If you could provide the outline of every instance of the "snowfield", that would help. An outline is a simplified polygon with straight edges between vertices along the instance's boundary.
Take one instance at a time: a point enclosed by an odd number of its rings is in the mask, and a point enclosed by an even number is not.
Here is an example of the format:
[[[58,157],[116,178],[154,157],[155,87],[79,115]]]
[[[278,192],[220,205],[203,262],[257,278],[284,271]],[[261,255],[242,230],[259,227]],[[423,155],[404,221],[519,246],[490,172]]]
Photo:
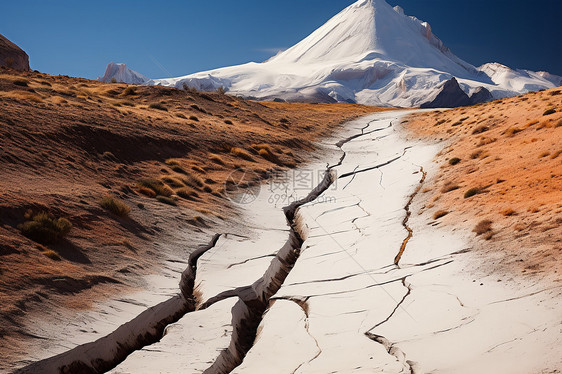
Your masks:
[[[400,7],[393,8],[383,0],[360,0],[345,9],[296,45],[262,63],[251,63],[196,73],[176,78],[146,79],[141,83],[171,86],[181,89],[186,86],[209,92],[223,86],[229,94],[264,100],[276,100],[315,102],[348,102],[379,106],[417,107],[435,98],[443,87],[444,83],[454,77],[458,80],[463,91],[470,96],[478,89],[487,89],[494,99],[513,96],[535,90],[562,85],[562,78],[548,73],[514,70],[498,63],[486,64],[477,68],[455,56],[432,31],[428,23],[406,15]],[[120,71],[112,75],[109,66],[103,81],[109,81],[112,77],[127,83],[138,83],[139,74],[129,69],[129,74]]]

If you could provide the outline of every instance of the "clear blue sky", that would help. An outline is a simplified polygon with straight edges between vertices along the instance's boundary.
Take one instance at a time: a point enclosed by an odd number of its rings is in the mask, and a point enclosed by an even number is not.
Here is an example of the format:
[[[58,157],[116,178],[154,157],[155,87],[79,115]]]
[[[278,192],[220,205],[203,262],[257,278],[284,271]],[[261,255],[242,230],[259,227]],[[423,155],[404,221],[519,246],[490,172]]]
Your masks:
[[[72,0],[27,0],[22,1],[3,1],[0,7],[2,18],[0,33],[22,47],[30,56],[31,67],[42,72],[92,78],[102,75],[108,62],[125,62],[133,69],[151,78],[178,76],[209,69],[252,61],[262,61],[273,55],[275,50],[289,47],[302,39],[354,0],[246,0],[236,1],[228,0],[185,1],[111,0],[92,1]],[[461,58],[476,65],[488,62],[501,62],[513,68],[545,70],[562,76],[562,0],[386,0],[392,5],[401,5],[408,15],[413,15],[431,24],[434,32]]]

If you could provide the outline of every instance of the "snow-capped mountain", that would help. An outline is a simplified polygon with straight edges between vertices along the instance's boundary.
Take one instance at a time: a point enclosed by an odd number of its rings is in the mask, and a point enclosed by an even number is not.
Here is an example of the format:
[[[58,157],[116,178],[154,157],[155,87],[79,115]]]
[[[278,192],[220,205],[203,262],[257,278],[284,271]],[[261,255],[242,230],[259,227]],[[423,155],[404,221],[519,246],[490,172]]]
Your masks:
[[[187,85],[202,90],[214,90],[222,86],[231,94],[266,100],[281,99],[289,101],[339,102],[355,102],[364,104],[414,107],[423,105],[457,106],[459,102],[470,103],[516,95],[532,90],[556,87],[562,78],[547,73],[513,70],[499,64],[487,64],[477,68],[455,56],[432,31],[428,23],[406,15],[400,6],[393,8],[383,0],[359,0],[345,9],[296,45],[262,63],[251,63],[202,72],[177,78],[155,79],[149,83],[182,88]]]
[[[133,70],[128,68],[125,63],[118,63],[110,62],[107,67],[105,73],[103,77],[98,77],[97,80],[103,82],[110,82],[113,80],[120,82],[132,84],[151,84],[152,80],[137,72]]]

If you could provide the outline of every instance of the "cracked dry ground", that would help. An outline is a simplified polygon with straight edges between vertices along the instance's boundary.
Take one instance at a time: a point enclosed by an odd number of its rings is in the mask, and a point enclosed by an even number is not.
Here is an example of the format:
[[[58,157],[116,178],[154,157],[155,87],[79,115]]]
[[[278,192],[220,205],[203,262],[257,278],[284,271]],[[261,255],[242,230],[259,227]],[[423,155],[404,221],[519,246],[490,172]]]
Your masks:
[[[561,288],[557,283],[534,282],[512,275],[508,277],[487,265],[487,254],[479,252],[470,231],[445,229],[425,216],[420,192],[439,170],[433,159],[442,146],[406,139],[399,124],[404,113],[388,112],[352,121],[338,138],[323,144],[329,152],[328,162],[313,164],[308,167],[328,170],[326,176],[309,195],[285,208],[268,203],[266,193],[245,208],[243,224],[252,230],[243,235],[228,233],[222,235],[198,253],[196,269],[189,267],[182,279],[182,286],[196,284],[195,293],[187,296],[197,302],[195,308],[169,327],[161,340],[131,354],[111,372],[116,373],[162,372],[253,373],[371,373],[375,372],[394,373],[534,373],[555,372],[561,368],[560,313]],[[35,370],[79,361],[88,365],[96,362],[91,350],[86,357],[82,346],[72,352],[32,366]]]

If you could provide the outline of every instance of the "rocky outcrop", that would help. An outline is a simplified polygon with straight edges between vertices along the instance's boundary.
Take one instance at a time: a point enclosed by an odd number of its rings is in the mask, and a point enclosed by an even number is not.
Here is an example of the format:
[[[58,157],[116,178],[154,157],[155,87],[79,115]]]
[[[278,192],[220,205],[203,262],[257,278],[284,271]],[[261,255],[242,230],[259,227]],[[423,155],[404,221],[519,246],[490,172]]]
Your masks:
[[[16,45],[0,34],[0,66],[3,66],[23,71],[30,71],[29,58],[27,54],[20,48]]]
[[[470,97],[464,92],[458,83],[458,82],[454,77],[447,81],[446,81],[441,90],[433,100],[427,102],[422,104],[419,108],[450,108],[462,106],[467,106],[472,105],[472,101]]]
[[[483,87],[478,87],[473,93],[470,97],[470,99],[473,105],[475,104],[488,102],[493,100],[493,97],[489,90]]]

